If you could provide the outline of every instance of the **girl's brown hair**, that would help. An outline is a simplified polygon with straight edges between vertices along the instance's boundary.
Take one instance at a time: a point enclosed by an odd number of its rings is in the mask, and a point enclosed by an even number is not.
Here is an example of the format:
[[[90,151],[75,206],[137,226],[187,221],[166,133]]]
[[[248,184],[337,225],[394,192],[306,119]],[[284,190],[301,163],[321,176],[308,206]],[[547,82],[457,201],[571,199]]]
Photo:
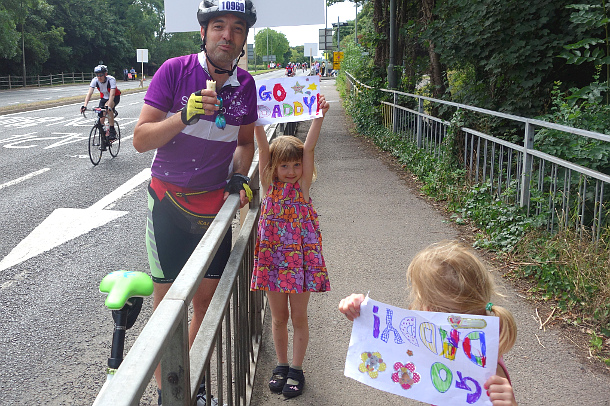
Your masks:
[[[268,165],[265,169],[262,181],[271,184],[276,176],[278,167],[282,164],[287,162],[302,161],[303,157],[304,144],[300,139],[294,136],[280,136],[271,142],[269,152],[270,156]],[[315,170],[314,172],[314,179],[315,177]]]
[[[486,306],[494,299],[500,296],[496,289],[493,277],[483,264],[467,246],[454,241],[445,241],[432,245],[417,254],[409,266],[407,272],[407,280],[410,287],[411,309],[451,313],[451,312],[486,315]],[[517,330],[515,321],[511,313],[507,309],[494,304],[489,315],[496,315],[500,320],[499,355],[506,353],[512,348],[516,340]]]

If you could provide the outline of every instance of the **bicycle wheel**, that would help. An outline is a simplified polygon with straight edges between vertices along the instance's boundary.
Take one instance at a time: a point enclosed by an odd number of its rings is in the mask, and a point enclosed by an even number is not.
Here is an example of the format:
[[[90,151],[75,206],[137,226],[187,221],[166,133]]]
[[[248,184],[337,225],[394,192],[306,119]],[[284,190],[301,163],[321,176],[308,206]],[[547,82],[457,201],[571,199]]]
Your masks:
[[[121,139],[121,135],[119,123],[115,121],[114,126],[115,126],[116,134],[117,139],[110,143],[109,144],[108,148],[110,153],[112,157],[116,157],[118,155],[120,147]]]
[[[102,136],[97,124],[95,124],[91,130],[89,138],[88,150],[90,159],[93,165],[97,165],[100,162],[102,154],[101,146],[103,141]]]

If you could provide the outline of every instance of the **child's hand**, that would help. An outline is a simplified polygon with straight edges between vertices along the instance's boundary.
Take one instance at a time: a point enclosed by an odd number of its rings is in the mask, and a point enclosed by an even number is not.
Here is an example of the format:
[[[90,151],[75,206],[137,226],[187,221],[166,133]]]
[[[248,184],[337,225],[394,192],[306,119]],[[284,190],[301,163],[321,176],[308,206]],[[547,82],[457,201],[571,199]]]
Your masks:
[[[366,297],[362,294],[353,294],[341,300],[339,304],[339,311],[344,314],[351,322],[360,315],[360,306]]]
[[[324,95],[320,93],[319,98],[318,105],[320,109],[321,109],[324,116],[325,116],[328,111],[330,106],[328,102],[326,100]]]
[[[492,375],[486,382],[484,386],[491,401],[494,406],[508,406],[517,405],[514,395],[512,386],[507,379],[498,375]]]

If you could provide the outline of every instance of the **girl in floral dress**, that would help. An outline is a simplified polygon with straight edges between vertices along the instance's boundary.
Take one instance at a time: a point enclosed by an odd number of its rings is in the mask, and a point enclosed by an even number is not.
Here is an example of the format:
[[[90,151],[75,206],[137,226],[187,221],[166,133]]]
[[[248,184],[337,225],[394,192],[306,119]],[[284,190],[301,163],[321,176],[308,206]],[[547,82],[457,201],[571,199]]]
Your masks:
[[[256,127],[255,131],[259,152],[259,169],[262,188],[265,193],[262,201],[251,286],[251,290],[266,290],[272,317],[272,331],[278,364],[273,371],[269,384],[270,390],[291,398],[302,394],[305,382],[302,366],[309,339],[309,333],[307,309],[310,292],[323,292],[331,290],[323,255],[317,215],[309,195],[310,187],[314,178],[314,149],[318,139],[324,116],[313,120],[304,143],[294,136],[280,136],[269,146],[263,126]],[[292,366],[288,362],[288,320],[290,316],[294,328]],[[321,94],[317,104],[325,116],[330,106]]]

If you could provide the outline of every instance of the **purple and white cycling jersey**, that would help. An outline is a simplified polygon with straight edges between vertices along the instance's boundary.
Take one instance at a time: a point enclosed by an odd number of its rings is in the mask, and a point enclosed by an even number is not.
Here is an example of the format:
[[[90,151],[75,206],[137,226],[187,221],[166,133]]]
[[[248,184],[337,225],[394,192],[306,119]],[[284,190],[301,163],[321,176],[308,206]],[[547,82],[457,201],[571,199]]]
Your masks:
[[[152,164],[152,176],[177,186],[204,191],[209,191],[223,188],[232,172],[232,161],[237,142],[240,126],[254,123],[257,119],[257,109],[256,88],[254,80],[250,74],[238,67],[217,93],[223,100],[223,109],[226,122],[226,129],[220,129],[215,126],[216,115],[201,115],[199,122],[188,126],[165,145],[157,149]],[[206,80],[213,80],[206,69],[206,62],[204,52],[170,59],[163,63],[152,79],[144,99],[145,104],[166,112],[168,117],[178,113],[186,105],[190,94],[206,88]]]

